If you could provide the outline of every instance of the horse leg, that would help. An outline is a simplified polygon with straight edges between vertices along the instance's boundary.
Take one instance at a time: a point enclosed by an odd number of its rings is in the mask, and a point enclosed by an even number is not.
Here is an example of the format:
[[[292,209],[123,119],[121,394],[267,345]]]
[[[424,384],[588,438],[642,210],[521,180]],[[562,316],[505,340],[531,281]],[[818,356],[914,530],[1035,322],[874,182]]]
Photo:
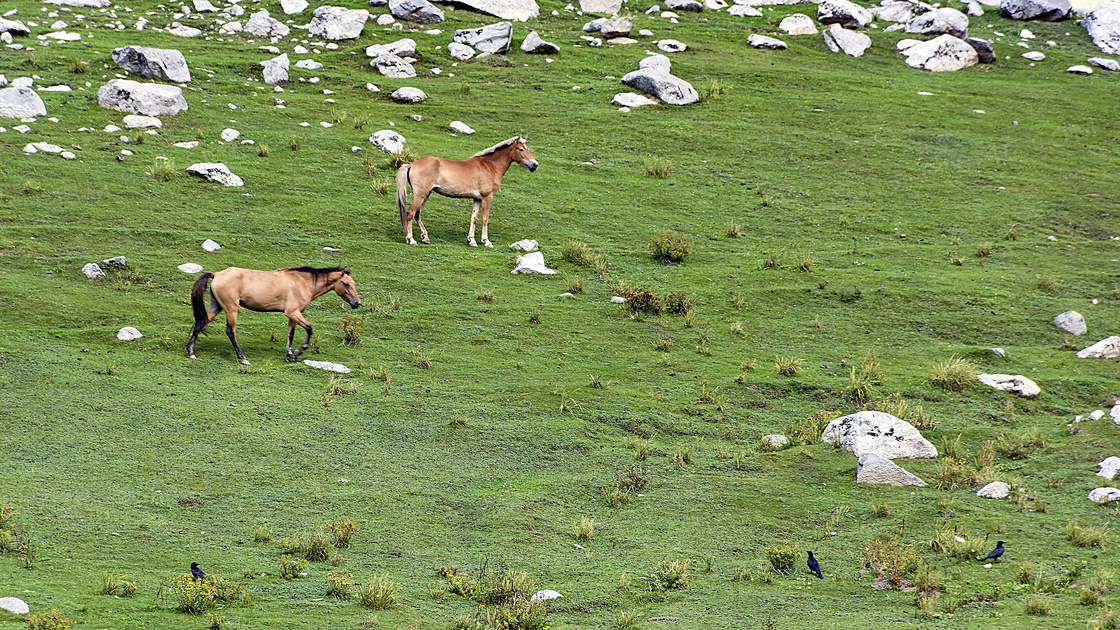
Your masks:
[[[286,353],[286,357],[289,362],[296,362],[301,354],[308,349],[313,330],[311,326],[298,310],[285,312],[289,319],[289,327],[288,344]],[[295,351],[292,350],[292,344],[296,325],[303,327],[306,331],[306,338],[303,344]]]
[[[406,215],[406,243],[416,247],[417,243],[413,236],[413,229],[412,225],[414,220],[418,220],[419,215],[431,191],[430,189],[422,191],[418,189],[414,187],[413,191],[414,195],[413,200]],[[426,230],[420,225],[423,239],[428,243]]]
[[[421,232],[421,243],[426,244],[430,244],[428,233],[424,225],[421,220],[421,210],[417,210],[416,218],[416,222]]]
[[[187,346],[188,357],[192,359],[197,359],[194,353],[194,345],[198,336],[209,322],[210,323],[222,310],[222,306],[211,293],[208,307],[206,311],[196,313],[196,319]],[[197,299],[194,293],[194,289],[192,287],[192,303]],[[197,295],[198,300],[202,300],[202,292]],[[201,311],[201,302],[197,302],[197,307]]]
[[[481,201],[482,211],[482,240],[485,247],[492,248],[493,246],[488,238],[488,221],[490,209],[490,204],[492,199],[492,195],[484,197]]]
[[[227,310],[227,318],[226,331],[229,338],[241,363],[245,365],[251,365],[245,356],[237,340],[235,331],[237,314],[237,308],[235,305]]]
[[[471,247],[477,247],[477,243],[475,239],[475,224],[480,211],[481,203],[482,202],[478,199],[473,200],[471,219],[468,235],[468,245]]]

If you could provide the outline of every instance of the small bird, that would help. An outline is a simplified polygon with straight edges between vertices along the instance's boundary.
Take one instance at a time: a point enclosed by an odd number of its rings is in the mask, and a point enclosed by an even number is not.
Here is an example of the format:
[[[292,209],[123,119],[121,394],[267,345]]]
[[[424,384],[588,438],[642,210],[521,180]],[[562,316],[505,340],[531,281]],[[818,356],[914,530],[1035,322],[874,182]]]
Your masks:
[[[815,573],[818,578],[823,579],[819,563],[814,556],[812,551],[808,551],[808,557],[807,564],[811,571]]]
[[[1003,555],[1004,551],[1004,541],[997,541],[996,547],[985,556],[981,561],[990,559],[994,562],[999,562],[999,558]]]
[[[205,578],[205,574],[198,566],[196,562],[192,562],[190,566],[191,573],[193,578],[201,580],[201,579]]]

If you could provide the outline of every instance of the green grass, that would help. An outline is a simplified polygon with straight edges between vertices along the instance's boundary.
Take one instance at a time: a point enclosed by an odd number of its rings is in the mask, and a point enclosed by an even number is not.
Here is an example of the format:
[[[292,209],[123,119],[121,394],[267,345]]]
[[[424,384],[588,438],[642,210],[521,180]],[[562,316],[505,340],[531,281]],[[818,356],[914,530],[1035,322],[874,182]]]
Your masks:
[[[802,627],[806,618],[833,629],[933,625],[1034,629],[1040,620],[1025,613],[1032,586],[1016,582],[1014,566],[1029,561],[1052,577],[1086,564],[1085,576],[1118,564],[1113,507],[1087,502],[1096,462],[1120,449],[1116,428],[1106,421],[1065,424],[1108,403],[1120,389],[1115,361],[1084,360],[1049,321],[1075,305],[1101,338],[1120,328],[1111,236],[1120,236],[1118,168],[1115,75],[1072,76],[1063,69],[1100,53],[1073,22],[1030,24],[1040,41],[1060,42],[1032,68],[1009,37],[995,43],[999,63],[941,75],[909,69],[894,51],[903,34],[869,28],[874,44],[859,60],[828,52],[819,37],[791,37],[781,53],[751,50],[742,40],[809,6],[765,7],[761,18],[684,14],[675,26],[632,5],[636,26],[689,44],[673,61],[674,73],[709,93],[702,103],[618,111],[608,102],[649,45],[588,48],[579,37],[586,18],[545,1],[539,19],[516,25],[511,53],[452,67],[445,49],[453,31],[497,21],[467,10],[449,11],[439,36],[367,25],[364,37],[315,55],[325,68],[294,73],[283,95],[260,83],[261,40],[213,32],[187,41],[151,29],[112,31],[108,13],[74,8],[92,27],[78,43],[44,45],[33,37],[16,39],[35,51],[2,49],[0,73],[75,90],[40,93],[49,111],[24,136],[9,130],[0,149],[0,453],[0,484],[19,528],[0,557],[0,589],[89,629],[206,626],[205,616],[184,614],[169,585],[192,561],[247,588],[253,604],[222,607],[228,628],[347,627],[446,627],[477,616],[481,603],[456,593],[431,597],[435,567],[503,560],[535,585],[564,593],[544,607],[507,609],[558,628],[631,627],[653,616],[678,616],[682,628]],[[219,318],[196,344],[197,362],[183,356],[191,319],[184,263],[265,268],[352,265],[363,306],[356,312],[328,293],[305,310],[319,341],[303,358],[343,363],[355,371],[338,376],[283,361],[287,322],[281,314],[241,311],[237,333],[252,366],[239,367]],[[465,247],[470,202],[433,196],[423,212],[434,246],[405,247],[395,205],[392,161],[365,140],[376,129],[397,129],[415,154],[462,158],[523,132],[541,168],[511,167],[493,201],[489,250]],[[827,419],[898,399],[934,444],[954,439],[958,457],[899,462],[939,489],[856,486],[854,457],[818,440]],[[180,49],[192,70],[187,109],[139,145],[99,131],[124,115],[98,107],[95,90],[117,72],[108,51],[125,44]],[[931,370],[957,356],[981,371],[1026,374],[1044,389],[1035,401],[1016,400],[966,379],[933,384]],[[316,542],[306,579],[282,579],[280,539],[310,536],[345,517],[356,526],[346,548]],[[362,48],[406,36],[416,39],[419,76],[406,82],[373,75]],[[223,162],[247,184],[230,190],[187,176],[158,181],[148,173],[157,159]],[[1047,594],[1045,625],[1078,628],[1106,614],[1070,586]],[[874,572],[861,573],[871,543],[871,556],[890,579],[930,563],[941,597],[869,588]],[[513,276],[506,243],[536,238],[557,276]],[[355,603],[354,588],[391,575],[395,605],[378,611]],[[665,265],[651,255],[650,238],[670,231],[688,237],[687,260]],[[974,497],[978,480],[992,476],[1023,489],[1024,506]],[[80,267],[118,254],[144,274],[86,280]],[[661,561],[689,562],[687,588],[648,588]],[[530,27],[563,47],[552,64],[515,47]],[[785,539],[800,546],[789,574],[773,573],[766,551]],[[989,570],[961,554],[1007,540],[1007,557]],[[83,147],[75,161],[20,150],[39,140]],[[384,95],[407,83],[430,95],[415,107],[392,104]],[[136,583],[135,597],[97,595],[109,572]],[[1016,33],[1022,26],[988,12],[970,31]],[[49,25],[40,2],[6,0],[4,8]],[[351,599],[326,596],[328,574],[352,574]],[[128,6],[162,29],[173,17],[145,0]],[[942,531],[970,541],[963,551],[936,552],[929,543]],[[787,450],[756,453],[758,438],[775,432],[791,437]],[[217,131],[233,126],[258,145],[217,144]],[[629,309],[608,302],[618,287],[638,287]],[[811,548],[830,578],[817,581],[803,566]],[[587,243],[591,258],[562,259],[565,242]],[[593,514],[594,538],[577,541],[572,527]],[[125,344],[114,337],[121,326],[137,326],[146,336]],[[555,300],[574,276],[584,290],[575,301]],[[480,131],[453,137],[444,125],[458,118]],[[664,159],[668,177],[645,173],[649,156]],[[198,247],[208,237],[224,246],[211,254]],[[288,53],[305,31],[275,44]],[[852,510],[836,528],[828,516]]]

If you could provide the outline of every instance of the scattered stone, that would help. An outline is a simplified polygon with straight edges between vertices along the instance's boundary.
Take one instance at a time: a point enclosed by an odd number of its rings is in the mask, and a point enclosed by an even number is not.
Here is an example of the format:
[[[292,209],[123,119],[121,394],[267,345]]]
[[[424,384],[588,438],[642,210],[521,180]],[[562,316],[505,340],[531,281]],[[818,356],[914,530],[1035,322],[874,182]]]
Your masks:
[[[125,256],[117,256],[102,261],[106,266],[122,268],[127,266],[127,260]]]
[[[848,0],[822,0],[818,5],[817,20],[823,24],[836,24],[849,29],[858,29],[872,22],[873,16],[870,11]]]
[[[309,6],[309,2],[306,0],[280,0],[281,7],[285,14],[290,15],[298,14],[304,11]]]
[[[111,51],[111,57],[119,66],[131,72],[135,72],[151,80],[182,83],[191,81],[191,77],[185,58],[179,50],[153,48],[133,46],[122,47]]]
[[[895,23],[905,23],[911,20],[915,15],[912,10],[913,5],[910,2],[900,1],[898,2],[890,2],[879,7],[872,7],[871,10],[879,20]]]
[[[537,240],[525,239],[524,240],[518,241],[509,245],[509,249],[513,251],[530,252],[536,251],[540,248]]]
[[[969,2],[967,5],[967,9],[966,11],[967,15],[974,17],[980,17],[984,15],[984,11],[980,3],[976,2]]]
[[[286,52],[272,59],[260,62],[263,67],[263,80],[266,84],[276,86],[281,86],[289,83],[289,74],[290,62]]]
[[[452,58],[462,61],[471,59],[475,54],[474,49],[467,45],[456,42],[452,42],[447,45],[448,52]]]
[[[1093,71],[1090,67],[1083,65],[1075,65],[1067,68],[1067,72],[1072,73],[1084,75],[1089,75],[1093,73]]]
[[[856,477],[857,483],[874,484],[881,484],[897,486],[909,486],[928,487],[927,483],[885,458],[874,453],[868,452],[859,457]]]
[[[651,95],[663,102],[674,105],[686,105],[699,101],[699,96],[695,89],[686,81],[668,73],[656,70],[640,69],[623,76],[621,80],[623,84],[647,94]]]
[[[377,17],[376,22],[379,26],[387,26],[396,24],[395,18],[390,14],[382,14]]]
[[[366,9],[359,9],[355,10],[334,6],[320,6],[314,10],[314,17],[308,27],[308,34],[319,36],[329,40],[336,40],[355,39],[359,37],[370,14]]]
[[[221,249],[221,245],[214,241],[210,239],[205,239],[201,245],[203,249],[209,252],[218,251],[216,250]]]
[[[580,7],[582,11],[586,13],[609,14],[616,14],[621,10],[622,4],[622,0],[580,0]]]
[[[499,54],[507,52],[510,46],[512,37],[512,24],[508,22],[502,22],[475,29],[460,29],[455,31],[453,41],[468,45],[479,51],[494,54]]]
[[[117,332],[117,339],[121,341],[131,341],[143,337],[143,335],[137,328],[128,326],[130,327],[124,327]]]
[[[671,60],[667,56],[660,54],[651,54],[640,60],[638,69],[658,71],[666,73],[671,73]]]
[[[833,419],[822,432],[821,441],[827,443],[835,443],[859,457],[868,453],[873,453],[889,459],[901,457],[910,458],[924,458],[937,457],[937,449],[910,424],[887,413],[875,411],[863,411]]]
[[[962,39],[966,37],[969,24],[968,16],[954,8],[941,8],[916,16],[906,23],[905,32],[913,34],[930,35],[949,34]]]
[[[1010,487],[1007,483],[999,481],[993,481],[976,492],[976,496],[993,499],[1002,499],[1007,497],[1010,492]]]
[[[976,64],[979,60],[979,56],[975,49],[966,42],[951,35],[945,34],[934,39],[911,46],[901,51],[906,57],[906,63],[915,68],[936,72],[956,71]]]
[[[0,608],[16,615],[25,615],[30,613],[30,609],[28,603],[21,599],[13,597],[0,598]]]
[[[779,28],[787,33],[791,35],[814,34],[819,33],[816,25],[810,17],[804,14],[798,13],[787,16],[779,24]]]
[[[7,118],[12,119],[47,115],[47,111],[44,103],[37,93],[28,87],[8,87],[0,89],[0,118]]]
[[[289,27],[270,16],[267,10],[263,9],[251,15],[249,20],[244,25],[243,30],[252,35],[263,38],[284,37],[288,36],[290,32]]]
[[[534,603],[544,601],[560,598],[563,596],[558,592],[553,590],[546,589],[538,591],[532,595],[529,601],[530,603]]]
[[[555,269],[545,266],[543,252],[535,251],[517,257],[515,267],[511,273],[514,274],[533,274],[550,275],[558,273]]]
[[[211,182],[218,183],[228,187],[239,187],[244,185],[244,181],[239,177],[230,172],[228,168],[222,163],[199,163],[189,166],[187,169],[188,174],[199,176]]]
[[[412,39],[406,38],[387,44],[373,45],[369,46],[365,49],[365,53],[368,57],[375,58],[384,55],[395,55],[402,58],[416,55],[416,42]]]
[[[30,30],[23,22],[15,20],[11,20],[0,18],[0,33],[5,33],[11,36],[26,35],[30,34]]]
[[[979,63],[990,64],[996,62],[996,58],[991,41],[973,37],[968,37],[963,40],[970,45],[976,51]]]
[[[787,43],[775,38],[757,34],[752,34],[747,39],[748,44],[757,49],[763,49],[780,50],[788,48]]]
[[[1120,476],[1120,457],[1111,456],[1107,458],[1099,463],[1099,470],[1097,475],[1109,480],[1113,480]]]
[[[392,78],[412,78],[416,76],[416,72],[414,67],[399,56],[390,54],[380,56],[371,61],[370,65],[384,76]]]
[[[351,369],[345,365],[321,361],[305,360],[302,362],[312,368],[341,373],[350,373]]]
[[[391,94],[391,98],[395,101],[400,103],[413,104],[422,102],[427,99],[427,95],[420,89],[411,87],[403,87],[398,89]]]
[[[295,67],[306,70],[317,70],[322,68],[323,64],[319,62],[312,59],[305,59],[296,62]]]
[[[612,105],[623,107],[637,107],[657,104],[657,101],[648,98],[638,94],[629,92],[616,94],[611,101]]]
[[[658,49],[664,52],[671,53],[678,53],[687,50],[687,45],[677,40],[669,39],[665,39],[657,42]]]
[[[177,36],[187,38],[192,38],[201,35],[202,31],[199,29],[183,25],[177,25],[167,30],[167,33]]]
[[[399,153],[403,150],[406,139],[396,132],[389,130],[380,130],[369,136],[368,141],[376,147],[386,153]]]
[[[601,23],[599,30],[604,39],[610,39],[620,37],[629,37],[633,27],[633,17],[615,17],[606,20]]]
[[[665,4],[665,8],[670,11],[678,11],[701,12],[703,11],[703,4],[696,0],[666,0]]]
[[[560,50],[556,44],[542,40],[535,31],[531,31],[525,39],[520,47],[523,52],[534,54],[557,54]]]
[[[220,135],[224,142],[232,142],[241,136],[239,131],[231,128],[227,128],[222,131]]]
[[[203,271],[203,266],[195,263],[185,263],[178,265],[177,269],[184,273],[193,274],[198,273]]]
[[[1120,355],[1120,336],[1110,336],[1080,351],[1075,355],[1079,358],[1114,358]]]
[[[559,300],[567,301],[574,300],[575,298],[574,294],[570,292],[566,292],[557,296]]]
[[[453,0],[455,4],[463,5],[476,11],[506,20],[524,22],[537,18],[539,14],[539,8],[535,0]],[[436,0],[440,1],[451,1],[449,0]]]
[[[1109,416],[1114,424],[1120,425],[1120,404],[1116,404],[1110,409]]]
[[[746,5],[737,4],[728,9],[728,14],[738,17],[762,17],[763,13],[756,8]]]
[[[133,129],[138,128],[162,128],[162,121],[155,117],[135,115],[126,115],[123,120],[125,128]]]
[[[195,148],[199,145],[199,141],[187,141],[183,142],[174,143],[173,146],[186,149],[191,149]]]
[[[1022,57],[1027,59],[1031,61],[1041,61],[1045,59],[1045,54],[1039,51],[1031,51],[1021,55]]]
[[[1059,21],[1066,19],[1072,11],[1072,6],[1070,0],[1001,0],[999,5],[1001,17],[1018,20]]]
[[[1019,375],[993,374],[979,374],[977,378],[982,383],[996,389],[1021,396],[1027,398],[1033,398],[1038,396],[1042,392],[1037,384],[1027,377]]]
[[[772,450],[780,450],[787,447],[789,445],[789,441],[786,436],[778,434],[769,434],[761,437],[760,442],[765,446]]]
[[[84,266],[81,271],[87,278],[92,279],[103,278],[105,274],[97,263],[89,263]]]
[[[1112,59],[1094,57],[1088,59],[1088,62],[1094,66],[1111,71],[1120,71],[1120,63]],[[1118,33],[1118,39],[1120,39],[1120,33]]]
[[[146,84],[124,79],[113,79],[99,89],[97,94],[99,106],[129,113],[153,116],[175,115],[189,108],[180,87],[158,84]]]
[[[1054,317],[1052,321],[1053,325],[1062,330],[1076,336],[1084,335],[1087,331],[1086,323],[1082,315],[1075,311],[1066,311]]]
[[[612,296],[610,300],[611,303],[618,304],[623,304],[627,301],[624,297],[618,296]]]
[[[871,45],[872,41],[868,35],[843,28],[839,26],[833,26],[833,28],[823,32],[823,37],[829,48],[835,52],[842,51],[852,57],[861,57]]]
[[[1104,411],[1100,410],[1095,410],[1089,414],[1089,420],[1094,421],[1098,420],[1102,418],[1106,415]]]
[[[422,24],[438,23],[444,21],[445,17],[443,12],[426,0],[389,0],[390,11],[396,18]]]
[[[1087,14],[1080,22],[1087,32],[1094,44],[1104,52],[1115,55],[1120,54],[1120,2],[1106,2],[1099,5]]]
[[[600,32],[603,23],[605,23],[609,18],[599,18],[586,23],[585,23],[581,30],[588,33],[596,32]]]
[[[1120,489],[1108,487],[1104,488],[1097,488],[1091,491],[1088,496],[1089,500],[1102,504],[1109,503],[1115,501],[1120,501]]]
[[[449,126],[453,131],[467,135],[471,135],[475,133],[473,129],[464,123],[456,120],[451,122]]]

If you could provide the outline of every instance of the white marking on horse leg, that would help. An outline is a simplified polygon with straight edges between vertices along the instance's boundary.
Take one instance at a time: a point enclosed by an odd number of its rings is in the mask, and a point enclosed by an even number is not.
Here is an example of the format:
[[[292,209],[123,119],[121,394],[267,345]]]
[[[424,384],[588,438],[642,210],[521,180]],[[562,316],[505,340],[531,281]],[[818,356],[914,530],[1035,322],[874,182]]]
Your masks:
[[[477,200],[473,200],[471,219],[468,235],[468,244],[472,247],[476,247],[477,243],[475,239],[475,228],[476,222],[481,206],[481,201],[476,199]]]
[[[241,359],[241,364],[246,365],[250,365],[250,362],[246,359]]]

